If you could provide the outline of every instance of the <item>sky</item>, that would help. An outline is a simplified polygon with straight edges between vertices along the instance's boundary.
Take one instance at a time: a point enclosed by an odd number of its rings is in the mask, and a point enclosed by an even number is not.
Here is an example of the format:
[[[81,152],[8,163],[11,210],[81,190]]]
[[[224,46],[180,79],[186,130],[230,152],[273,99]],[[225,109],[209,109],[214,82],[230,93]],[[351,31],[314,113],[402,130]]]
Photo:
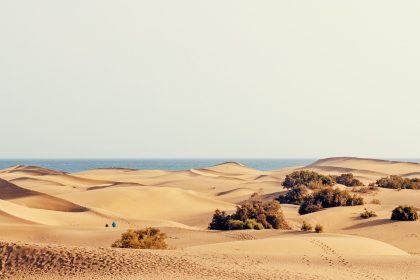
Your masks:
[[[195,0],[111,1],[107,0],[29,1],[1,0],[0,8],[0,158],[318,158],[334,156],[354,156],[380,158],[420,158],[420,1],[361,0],[345,1],[332,0],[302,1]]]

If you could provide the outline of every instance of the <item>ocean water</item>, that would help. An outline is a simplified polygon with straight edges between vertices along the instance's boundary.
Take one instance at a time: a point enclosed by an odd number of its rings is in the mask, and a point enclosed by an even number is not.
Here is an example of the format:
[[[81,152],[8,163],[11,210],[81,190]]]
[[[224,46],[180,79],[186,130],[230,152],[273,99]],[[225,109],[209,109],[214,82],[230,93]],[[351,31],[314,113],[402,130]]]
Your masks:
[[[11,166],[20,165],[32,165],[72,173],[97,168],[113,168],[150,169],[175,170],[184,170],[194,168],[208,167],[225,162],[234,161],[259,170],[270,170],[288,167],[299,166],[304,166],[317,160],[315,159],[0,159],[0,170]]]

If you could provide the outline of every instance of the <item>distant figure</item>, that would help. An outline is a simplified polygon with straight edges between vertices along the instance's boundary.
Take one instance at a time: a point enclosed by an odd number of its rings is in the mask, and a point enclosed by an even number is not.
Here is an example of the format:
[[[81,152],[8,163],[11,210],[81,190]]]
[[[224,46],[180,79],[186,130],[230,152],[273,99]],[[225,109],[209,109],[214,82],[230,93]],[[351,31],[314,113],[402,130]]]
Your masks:
[[[115,221],[112,222],[112,227],[115,228],[116,228],[117,225]]]
[[[109,227],[108,223],[107,225],[106,223],[105,227]]]

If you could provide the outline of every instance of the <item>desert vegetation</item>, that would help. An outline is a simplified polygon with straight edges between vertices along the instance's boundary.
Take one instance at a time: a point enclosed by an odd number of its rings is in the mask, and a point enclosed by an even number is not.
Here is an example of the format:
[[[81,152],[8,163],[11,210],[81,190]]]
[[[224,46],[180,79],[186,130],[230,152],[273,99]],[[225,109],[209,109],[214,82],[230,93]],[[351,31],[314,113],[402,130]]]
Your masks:
[[[418,214],[415,208],[411,206],[405,205],[400,205],[392,211],[391,220],[404,221],[414,221],[418,220]]]
[[[291,204],[300,205],[303,201],[305,197],[309,194],[308,190],[305,186],[301,185],[292,188],[284,194],[280,195],[277,200],[281,203],[287,204]]]
[[[375,186],[383,188],[396,189],[420,189],[420,179],[418,178],[404,178],[400,176],[394,175],[390,175],[392,176],[380,178],[376,181]]]
[[[360,180],[356,179],[352,173],[345,173],[347,174],[342,174],[338,176],[333,177],[335,180],[337,184],[341,184],[350,187],[363,186],[363,184]]]
[[[239,206],[237,206],[236,212],[230,215],[229,215],[224,211],[216,210],[210,223],[208,228],[215,230],[229,230],[252,229],[290,229],[286,222],[279,203],[275,200],[264,202],[258,194],[253,194],[249,199]]]
[[[130,229],[121,235],[121,238],[113,243],[111,247],[120,248],[145,249],[166,249],[167,245],[165,241],[166,237],[167,237],[165,233],[161,233],[159,229],[150,227],[138,230],[134,230]]]
[[[324,231],[324,229],[322,225],[321,224],[317,224],[315,227],[315,232],[318,233],[323,233]]]
[[[363,211],[360,215],[361,218],[366,219],[373,217],[375,217],[378,215],[372,210],[367,210],[367,207],[366,209],[365,207],[364,212]]]
[[[328,176],[322,175],[312,171],[302,170],[298,171],[295,171],[288,175],[286,177],[282,185],[287,189],[291,189],[300,186],[305,186],[311,188],[319,186],[332,186],[335,184],[335,180],[332,176]]]
[[[309,223],[305,221],[304,220],[301,227],[301,231],[303,231],[308,232],[312,230],[313,226]]]
[[[352,195],[347,191],[343,191],[339,189],[327,188],[317,191],[312,194],[305,196],[304,201],[300,204],[299,213],[301,215],[318,211],[326,208],[342,206],[346,206],[363,205],[364,203],[363,198],[356,194]]]

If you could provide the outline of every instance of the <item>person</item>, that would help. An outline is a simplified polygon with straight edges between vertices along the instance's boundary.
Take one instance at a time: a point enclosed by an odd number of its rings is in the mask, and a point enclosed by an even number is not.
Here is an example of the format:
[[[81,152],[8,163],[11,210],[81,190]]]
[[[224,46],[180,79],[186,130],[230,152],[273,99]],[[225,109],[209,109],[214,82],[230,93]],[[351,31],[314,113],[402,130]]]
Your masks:
[[[108,227],[110,225],[106,224],[105,227]]]
[[[115,221],[112,222],[112,227],[115,228],[116,228],[117,225]]]

